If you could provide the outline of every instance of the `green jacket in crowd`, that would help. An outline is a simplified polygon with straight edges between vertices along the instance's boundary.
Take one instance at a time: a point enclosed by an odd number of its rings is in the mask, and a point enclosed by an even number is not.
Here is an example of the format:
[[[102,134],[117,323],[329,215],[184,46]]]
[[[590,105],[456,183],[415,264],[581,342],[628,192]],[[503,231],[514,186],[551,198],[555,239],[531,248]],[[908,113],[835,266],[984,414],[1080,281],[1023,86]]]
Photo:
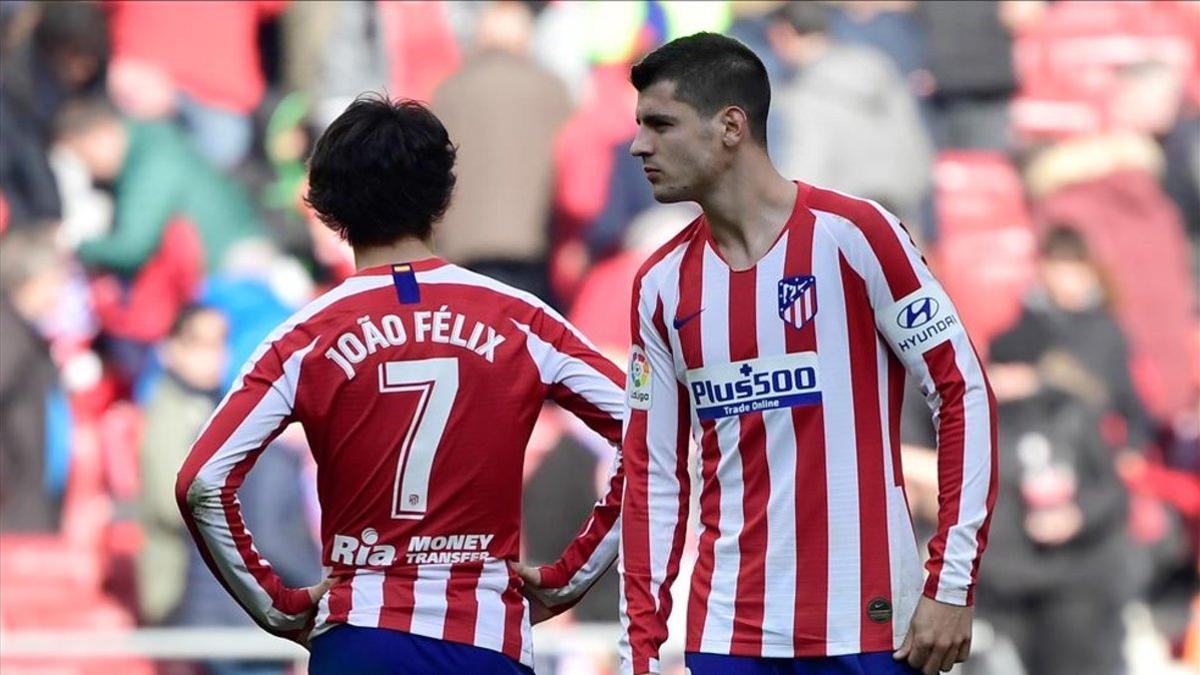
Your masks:
[[[107,236],[85,242],[77,251],[83,263],[105,268],[123,275],[133,275],[157,250],[166,227],[175,217],[185,217],[193,223],[203,244],[206,264],[208,271],[219,269],[232,244],[262,235],[262,227],[247,192],[231,178],[212,166],[193,149],[188,138],[172,124],[127,122],[129,145],[125,161],[115,183],[113,228]]]

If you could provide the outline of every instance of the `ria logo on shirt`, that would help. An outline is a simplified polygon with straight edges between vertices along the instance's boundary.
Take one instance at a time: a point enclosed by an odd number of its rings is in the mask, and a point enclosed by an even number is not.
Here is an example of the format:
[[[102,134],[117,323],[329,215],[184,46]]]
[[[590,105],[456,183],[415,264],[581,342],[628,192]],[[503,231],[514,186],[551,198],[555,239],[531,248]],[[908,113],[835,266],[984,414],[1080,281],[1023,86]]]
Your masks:
[[[688,370],[687,377],[693,405],[699,420],[711,420],[758,411],[821,403],[821,392],[818,378],[817,357],[814,352],[801,353],[745,360]]]
[[[396,559],[396,550],[394,546],[385,544],[375,545],[379,539],[377,531],[373,528],[368,527],[362,531],[360,539],[350,535],[334,534],[330,555],[330,563],[338,563],[349,566],[361,566],[384,567],[391,566]]]

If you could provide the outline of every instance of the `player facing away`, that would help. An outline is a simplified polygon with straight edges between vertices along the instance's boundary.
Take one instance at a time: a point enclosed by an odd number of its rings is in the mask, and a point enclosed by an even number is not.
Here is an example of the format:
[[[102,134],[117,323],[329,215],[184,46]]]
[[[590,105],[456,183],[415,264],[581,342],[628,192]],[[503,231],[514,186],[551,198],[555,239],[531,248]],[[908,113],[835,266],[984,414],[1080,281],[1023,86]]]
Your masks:
[[[732,38],[702,33],[665,44],[632,68],[639,130],[632,146],[659,202],[698,201],[704,214],[646,261],[634,283],[627,427],[623,444],[625,491],[622,509],[622,612],[632,673],[657,672],[689,505],[688,435],[698,443],[700,531],[687,617],[686,662],[693,675],[760,673],[935,673],[967,658],[972,620],[972,590],[996,490],[994,401],[979,361],[951,303],[900,223],[875,203],[783,178],[766,154],[766,124],[770,94],[766,71],[754,53]],[[899,417],[906,374],[918,380],[938,424],[940,513],[924,578],[904,492],[899,451]]]
[[[532,673],[531,604],[522,596],[520,579],[508,564],[518,559],[523,453],[543,402],[554,400],[615,444],[621,438],[623,374],[556,312],[534,296],[446,262],[430,252],[430,229],[447,208],[454,184],[455,151],[441,122],[421,104],[366,97],[355,101],[320,137],[311,160],[308,201],[323,220],[354,246],[357,273],[283,322],[259,347],[202,432],[179,475],[175,493],[186,521],[209,568],[252,617],[271,633],[311,645],[310,673]],[[261,452],[291,422],[302,424],[316,462],[326,582],[308,589],[287,588],[258,553],[240,512],[237,491]],[[563,606],[577,599],[616,557],[621,476],[618,461],[595,511],[557,565],[543,569],[556,580],[548,595]]]

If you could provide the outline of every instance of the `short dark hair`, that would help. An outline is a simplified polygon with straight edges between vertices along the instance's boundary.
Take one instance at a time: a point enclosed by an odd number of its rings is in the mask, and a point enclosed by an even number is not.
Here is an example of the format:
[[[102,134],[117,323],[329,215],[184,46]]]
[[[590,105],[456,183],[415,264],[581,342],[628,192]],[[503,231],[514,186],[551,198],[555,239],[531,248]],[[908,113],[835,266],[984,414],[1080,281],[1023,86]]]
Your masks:
[[[191,327],[192,322],[198,317],[207,314],[214,313],[225,317],[224,313],[215,306],[198,303],[191,303],[183,307],[179,312],[172,324],[167,335],[168,339],[180,339]]]
[[[46,52],[71,52],[89,56],[101,62],[107,59],[110,51],[107,26],[107,12],[97,4],[90,3],[69,2],[65,3],[40,3],[41,17],[34,31],[34,39],[38,46]]]
[[[739,41],[719,34],[703,32],[673,40],[653,51],[632,67],[631,82],[639,92],[661,81],[675,82],[676,87],[674,97],[708,116],[724,107],[732,105],[744,109],[750,121],[750,134],[761,146],[766,147],[767,121],[770,102],[770,86],[765,66],[755,53]]]
[[[326,130],[317,141],[309,165],[309,188],[305,199],[323,222],[354,246],[385,245],[406,237],[427,238],[448,207],[456,179],[453,172],[456,151],[443,124],[426,106],[414,100],[391,100],[381,95],[370,94],[358,97]]]
[[[798,35],[823,34],[828,32],[828,15],[825,6],[810,2],[788,2],[775,9],[771,17],[775,20],[787,23]]]
[[[1078,262],[1090,262],[1091,258],[1087,244],[1081,233],[1072,226],[1060,224],[1053,224],[1048,229],[1041,242],[1040,253],[1043,258],[1058,260],[1066,260]]]

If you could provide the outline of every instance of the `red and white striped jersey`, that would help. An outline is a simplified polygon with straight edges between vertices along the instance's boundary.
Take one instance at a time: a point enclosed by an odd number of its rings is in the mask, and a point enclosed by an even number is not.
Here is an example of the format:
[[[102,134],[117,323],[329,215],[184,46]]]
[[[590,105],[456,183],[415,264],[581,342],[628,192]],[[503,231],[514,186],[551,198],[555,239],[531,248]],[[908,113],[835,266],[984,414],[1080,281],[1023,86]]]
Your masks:
[[[689,501],[688,437],[691,432],[699,449],[700,531],[688,611],[687,651],[770,657],[828,656],[895,649],[902,640],[922,589],[921,565],[902,481],[899,440],[900,409],[906,371],[919,381],[939,426],[940,525],[931,546],[924,594],[950,604],[969,604],[996,489],[995,406],[984,372],[952,305],[898,221],[873,203],[800,184],[795,209],[775,244],[753,268],[733,271],[724,261],[702,216],[645,262],[633,289],[632,329],[634,345],[627,388],[621,562],[625,671],[654,672],[672,604],[670,587],[678,571]]]
[[[177,498],[191,532],[211,569],[242,606],[268,631],[294,639],[340,624],[387,628],[497,650],[529,666],[532,662],[528,605],[507,562],[519,558],[523,452],[544,401],[555,400],[613,443],[620,441],[623,408],[621,372],[558,314],[533,296],[435,258],[413,263],[364,269],[292,316],[262,343],[197,440],[178,478]],[[236,492],[265,446],[292,421],[302,424],[316,462],[324,562],[336,582],[319,604],[314,626],[304,589],[288,589],[257,552],[243,521]],[[591,518],[555,568],[560,601],[571,601],[608,567],[617,554],[619,503],[623,478],[618,464]]]

